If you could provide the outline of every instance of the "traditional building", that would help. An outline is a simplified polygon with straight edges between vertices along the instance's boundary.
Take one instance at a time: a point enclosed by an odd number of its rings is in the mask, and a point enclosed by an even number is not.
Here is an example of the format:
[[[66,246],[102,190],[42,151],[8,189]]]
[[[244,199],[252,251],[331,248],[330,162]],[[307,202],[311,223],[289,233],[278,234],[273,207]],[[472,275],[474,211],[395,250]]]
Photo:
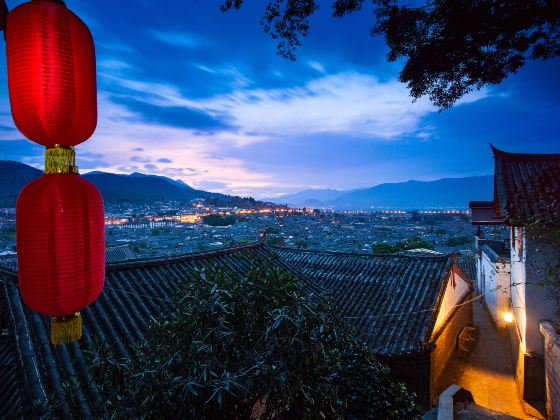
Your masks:
[[[123,245],[112,246],[106,248],[106,262],[107,264],[132,260],[140,258],[138,255],[129,244],[125,244]]]
[[[472,266],[467,258],[462,265],[451,255],[381,256],[313,252],[271,248],[261,241],[254,244],[209,252],[148,260],[137,260],[108,264],[104,291],[98,300],[83,311],[83,339],[65,346],[51,346],[48,337],[48,319],[26,308],[21,300],[17,284],[17,272],[4,268],[0,270],[0,388],[0,417],[38,416],[47,413],[47,398],[60,392],[63,384],[73,380],[78,382],[77,395],[60,408],[66,416],[89,417],[101,398],[89,375],[87,358],[84,353],[96,339],[107,344],[120,356],[127,357],[132,344],[144,339],[143,334],[150,320],[167,310],[178,282],[191,278],[193,270],[217,264],[242,274],[258,259],[296,275],[316,297],[329,289],[341,307],[346,319],[357,335],[389,364],[395,379],[403,381],[418,395],[418,400],[425,408],[434,402],[445,366],[457,347],[457,337],[462,329],[471,322],[472,310],[470,303]]]
[[[560,262],[559,248],[560,242],[560,154],[530,154],[508,153],[492,147],[495,161],[494,190],[494,200],[490,202],[470,202],[473,225],[505,225],[509,231],[509,240],[505,243],[486,241],[479,236],[477,285],[479,293],[484,293],[485,300],[497,326],[502,329],[507,323],[512,343],[513,358],[516,366],[516,378],[521,398],[528,401],[546,399],[544,355],[545,349],[538,322],[555,319],[558,314],[558,302],[551,298],[549,285],[553,280],[554,270]],[[548,400],[559,397],[549,393]]]
[[[444,378],[445,368],[457,349],[458,336],[464,328],[472,323],[472,305],[470,301],[474,274],[474,263],[471,257],[416,252],[397,255],[381,255],[310,251],[276,248],[279,256],[313,282],[330,291],[342,310],[346,319],[360,338],[376,353],[386,361],[396,379],[403,382],[417,394],[419,403],[428,408],[437,402],[437,396],[449,385]]]

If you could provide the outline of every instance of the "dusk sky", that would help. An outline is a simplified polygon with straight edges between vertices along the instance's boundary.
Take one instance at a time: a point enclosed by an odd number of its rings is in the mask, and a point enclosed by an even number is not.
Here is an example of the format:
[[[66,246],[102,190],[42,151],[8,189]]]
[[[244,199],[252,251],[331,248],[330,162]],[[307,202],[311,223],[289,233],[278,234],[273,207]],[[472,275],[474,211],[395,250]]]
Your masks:
[[[265,198],[309,188],[348,189],[413,179],[424,180],[494,173],[489,142],[506,151],[560,153],[560,60],[531,62],[502,84],[466,96],[454,108],[440,113],[425,98],[413,103],[405,86],[397,82],[401,63],[387,63],[385,56],[387,49],[382,38],[372,38],[369,34],[374,19],[369,5],[356,15],[333,19],[327,1],[312,20],[310,33],[297,53],[296,63],[276,56],[276,44],[259,26],[264,2],[249,1],[239,12],[221,13],[219,0],[195,1],[106,1],[67,0],[68,7],[79,15],[91,29],[96,44],[99,117],[97,131],[90,140],[77,147],[78,165],[82,173],[96,170],[119,173],[141,172],[178,178],[195,188]],[[4,42],[2,42],[0,82],[0,159],[16,160],[41,168],[43,164],[43,148],[24,138],[14,127],[8,99]],[[10,9],[22,2],[8,1]]]

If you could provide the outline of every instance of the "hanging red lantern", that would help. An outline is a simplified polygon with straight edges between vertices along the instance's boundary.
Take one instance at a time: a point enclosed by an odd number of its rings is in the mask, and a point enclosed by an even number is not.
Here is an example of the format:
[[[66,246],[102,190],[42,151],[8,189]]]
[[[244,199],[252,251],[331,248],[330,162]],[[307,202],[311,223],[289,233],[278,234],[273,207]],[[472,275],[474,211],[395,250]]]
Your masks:
[[[86,25],[73,13],[62,4],[47,0],[34,0],[16,7],[8,14],[5,32],[9,91],[13,118],[18,129],[29,139],[45,146],[60,144],[74,146],[83,142],[91,136],[96,128],[97,114],[95,52],[92,36]]]
[[[79,311],[95,301],[103,289],[105,270],[105,234],[103,200],[100,193],[93,184],[79,176],[74,165],[74,152],[72,148],[58,146],[47,149],[45,175],[27,184],[21,192],[17,201],[16,222],[19,286],[23,300],[32,310],[53,316],[51,327],[51,341],[55,344],[67,343],[81,337],[81,321]]]

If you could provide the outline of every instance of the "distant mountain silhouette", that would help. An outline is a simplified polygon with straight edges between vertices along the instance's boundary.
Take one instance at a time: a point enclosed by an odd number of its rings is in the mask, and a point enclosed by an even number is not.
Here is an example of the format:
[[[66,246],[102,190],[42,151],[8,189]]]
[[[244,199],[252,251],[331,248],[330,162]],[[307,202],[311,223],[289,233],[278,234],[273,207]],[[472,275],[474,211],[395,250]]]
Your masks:
[[[166,200],[187,201],[196,198],[216,197],[217,196],[223,197],[223,195],[193,189],[187,185],[181,186],[177,185],[175,181],[165,177],[153,176],[140,174],[122,175],[107,173],[84,174],[83,177],[96,185],[101,192],[105,201],[117,201],[135,203]]]
[[[192,188],[192,187],[180,180],[179,179],[175,180],[172,179],[164,176],[152,175],[144,174],[136,172],[134,172],[127,176],[134,177],[145,177],[143,178],[150,177],[160,179],[161,179],[174,185],[186,190],[192,191],[196,191],[196,190]]]
[[[268,199],[266,200],[278,204],[287,204],[296,207],[302,207],[308,205],[322,205],[323,203],[331,201],[341,196],[350,192],[350,191],[331,189],[308,189],[292,194],[287,194],[280,197]]]
[[[274,199],[269,201],[282,204],[287,204],[297,207],[330,207],[338,209],[370,209],[393,208],[413,209],[432,208],[466,208],[470,200],[491,200],[493,196],[493,176],[481,176],[479,177],[449,178],[426,182],[420,181],[411,181],[400,183],[384,183],[371,188],[348,191],[342,191],[330,189],[322,190],[308,190]],[[129,175],[121,175],[96,171],[82,175],[99,188],[106,202],[146,203],[165,200],[186,201],[196,198],[208,198],[223,206],[229,202],[238,207],[251,207],[265,204],[254,200],[197,190],[180,181],[161,176],[133,173]],[[40,176],[42,171],[21,163],[12,161],[0,161],[0,207],[14,207],[20,190],[30,181]]]
[[[410,181],[399,183],[385,183],[369,188],[350,191],[326,190],[308,190],[274,199],[274,202],[279,203],[283,202],[300,206],[342,209],[378,209],[389,208],[412,209],[439,208],[466,208],[470,200],[493,200],[493,176],[476,176],[461,178],[448,178],[432,181]],[[322,199],[318,197],[326,197]]]
[[[128,175],[121,175],[96,171],[83,175],[83,177],[96,185],[101,192],[105,201],[112,202],[149,203],[147,202],[168,200],[187,201],[196,198],[217,198],[227,200],[229,196],[194,189],[186,184],[166,177],[136,173]],[[0,161],[0,207],[14,207],[19,193],[28,182],[42,175],[42,171],[22,163],[11,161]]]
[[[20,191],[27,183],[41,175],[42,171],[22,163],[11,161],[0,161],[0,207],[15,207],[15,204]]]
[[[440,208],[467,208],[470,200],[493,200],[493,176],[475,176],[477,177],[453,178],[448,178],[432,181],[411,181],[400,183],[384,183],[371,188],[355,191],[341,196],[331,202],[334,207],[342,209],[397,208],[407,209]]]

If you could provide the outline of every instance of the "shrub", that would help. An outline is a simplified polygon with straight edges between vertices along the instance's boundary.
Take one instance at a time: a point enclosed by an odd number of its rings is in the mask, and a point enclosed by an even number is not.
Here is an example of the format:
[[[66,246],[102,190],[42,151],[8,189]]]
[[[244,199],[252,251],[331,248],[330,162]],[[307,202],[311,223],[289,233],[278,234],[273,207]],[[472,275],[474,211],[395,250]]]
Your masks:
[[[325,298],[312,299],[296,278],[263,262],[256,262],[251,270],[243,276],[215,266],[195,273],[194,281],[182,283],[170,311],[152,324],[146,332],[147,341],[138,345],[127,359],[118,359],[107,351],[92,352],[96,382],[100,384],[106,410],[116,418],[226,418],[239,419],[346,418],[350,419],[379,418],[388,419],[419,418],[410,395],[402,385],[394,384],[389,380],[387,368],[376,360],[372,352],[352,338],[335,307]]]
[[[230,215],[211,214],[202,217],[203,223],[210,226],[227,226],[235,224],[237,220],[236,216]]]

